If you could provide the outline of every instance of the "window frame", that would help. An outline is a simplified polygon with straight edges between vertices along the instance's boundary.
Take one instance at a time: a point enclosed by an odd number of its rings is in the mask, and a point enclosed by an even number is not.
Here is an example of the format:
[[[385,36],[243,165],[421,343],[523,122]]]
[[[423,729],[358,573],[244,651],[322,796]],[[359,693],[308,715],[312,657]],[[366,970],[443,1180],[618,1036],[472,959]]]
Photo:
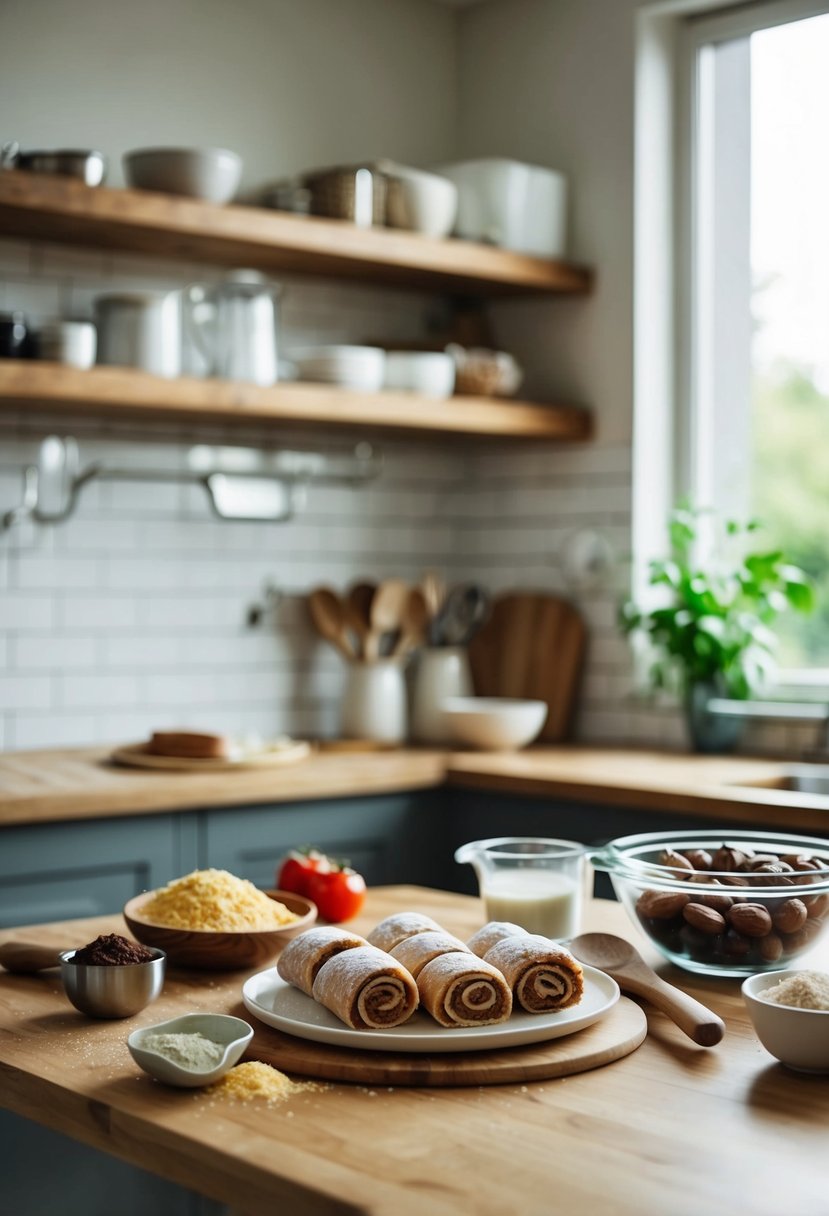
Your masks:
[[[706,374],[699,350],[703,341],[698,320],[701,298],[698,217],[695,203],[708,187],[697,154],[701,137],[700,124],[712,120],[701,104],[700,72],[706,70],[704,48],[748,36],[755,32],[829,13],[829,0],[755,0],[735,6],[726,0],[666,0],[642,7],[637,15],[634,316],[635,354],[632,514],[632,594],[646,601],[648,560],[665,549],[664,522],[672,505],[684,495],[701,502],[699,442],[700,376]],[[829,670],[778,672],[779,685],[796,689],[829,689]],[[662,112],[667,116],[661,123],[655,116]]]

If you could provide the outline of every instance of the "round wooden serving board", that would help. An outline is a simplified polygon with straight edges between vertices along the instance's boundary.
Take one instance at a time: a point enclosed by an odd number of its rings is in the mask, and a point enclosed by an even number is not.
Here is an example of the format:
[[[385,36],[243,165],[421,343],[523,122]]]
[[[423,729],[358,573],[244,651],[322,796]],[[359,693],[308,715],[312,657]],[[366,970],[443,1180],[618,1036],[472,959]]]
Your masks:
[[[433,1054],[389,1053],[337,1047],[302,1039],[256,1024],[254,1037],[244,1059],[259,1060],[285,1072],[320,1079],[366,1084],[412,1086],[460,1086],[538,1081],[571,1075],[605,1065],[632,1053],[646,1037],[647,1023],[643,1009],[623,996],[603,1019],[568,1036],[536,1044],[489,1051]],[[229,1011],[251,1021],[244,1005]]]
[[[311,745],[305,741],[292,741],[285,744],[242,755],[237,759],[213,757],[199,758],[162,755],[149,752],[145,743],[120,747],[111,753],[111,760],[118,764],[131,767],[172,771],[204,772],[227,771],[238,769],[264,768],[291,763],[304,759],[311,754]]]

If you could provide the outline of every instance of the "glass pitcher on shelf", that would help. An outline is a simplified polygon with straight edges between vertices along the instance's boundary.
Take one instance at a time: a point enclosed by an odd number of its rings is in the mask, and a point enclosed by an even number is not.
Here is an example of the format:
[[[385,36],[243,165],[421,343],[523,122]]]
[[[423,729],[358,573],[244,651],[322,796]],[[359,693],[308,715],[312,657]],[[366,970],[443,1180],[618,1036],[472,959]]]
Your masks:
[[[223,379],[249,381],[265,387],[278,380],[278,328],[277,311],[280,286],[267,280],[265,276],[254,270],[238,270],[215,285],[193,284],[185,290],[183,301],[185,328],[197,351],[207,363],[208,374]]]

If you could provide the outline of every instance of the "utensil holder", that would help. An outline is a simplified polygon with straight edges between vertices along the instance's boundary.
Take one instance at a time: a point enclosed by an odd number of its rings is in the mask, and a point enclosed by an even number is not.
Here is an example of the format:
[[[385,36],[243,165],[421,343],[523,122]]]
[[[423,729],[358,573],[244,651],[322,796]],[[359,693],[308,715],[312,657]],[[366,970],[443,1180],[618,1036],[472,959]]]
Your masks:
[[[441,708],[442,703],[446,698],[472,695],[473,687],[466,647],[448,646],[424,649],[420,654],[414,678],[412,704],[412,736],[418,743],[445,744],[451,741],[450,729]]]
[[[341,706],[341,733],[344,738],[373,740],[378,742],[399,743],[406,739],[408,724],[406,688],[402,666],[395,660],[380,660],[376,662],[353,663],[348,666]]]

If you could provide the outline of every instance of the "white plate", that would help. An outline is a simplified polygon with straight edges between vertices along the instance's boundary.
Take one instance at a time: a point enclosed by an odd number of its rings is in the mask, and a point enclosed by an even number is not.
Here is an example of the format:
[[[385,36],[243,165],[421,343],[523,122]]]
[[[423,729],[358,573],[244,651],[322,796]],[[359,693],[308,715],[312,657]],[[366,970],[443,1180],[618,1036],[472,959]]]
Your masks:
[[[579,1004],[555,1013],[535,1015],[515,1011],[507,1022],[490,1026],[450,1029],[442,1027],[425,1013],[419,1011],[404,1025],[382,1031],[351,1030],[323,1006],[281,979],[273,967],[248,978],[243,987],[243,1001],[249,1012],[266,1024],[296,1037],[339,1046],[382,1051],[417,1053],[436,1053],[485,1050],[530,1044],[569,1035],[590,1025],[606,1015],[619,999],[620,989],[614,980],[596,969],[584,966],[584,996]]]

